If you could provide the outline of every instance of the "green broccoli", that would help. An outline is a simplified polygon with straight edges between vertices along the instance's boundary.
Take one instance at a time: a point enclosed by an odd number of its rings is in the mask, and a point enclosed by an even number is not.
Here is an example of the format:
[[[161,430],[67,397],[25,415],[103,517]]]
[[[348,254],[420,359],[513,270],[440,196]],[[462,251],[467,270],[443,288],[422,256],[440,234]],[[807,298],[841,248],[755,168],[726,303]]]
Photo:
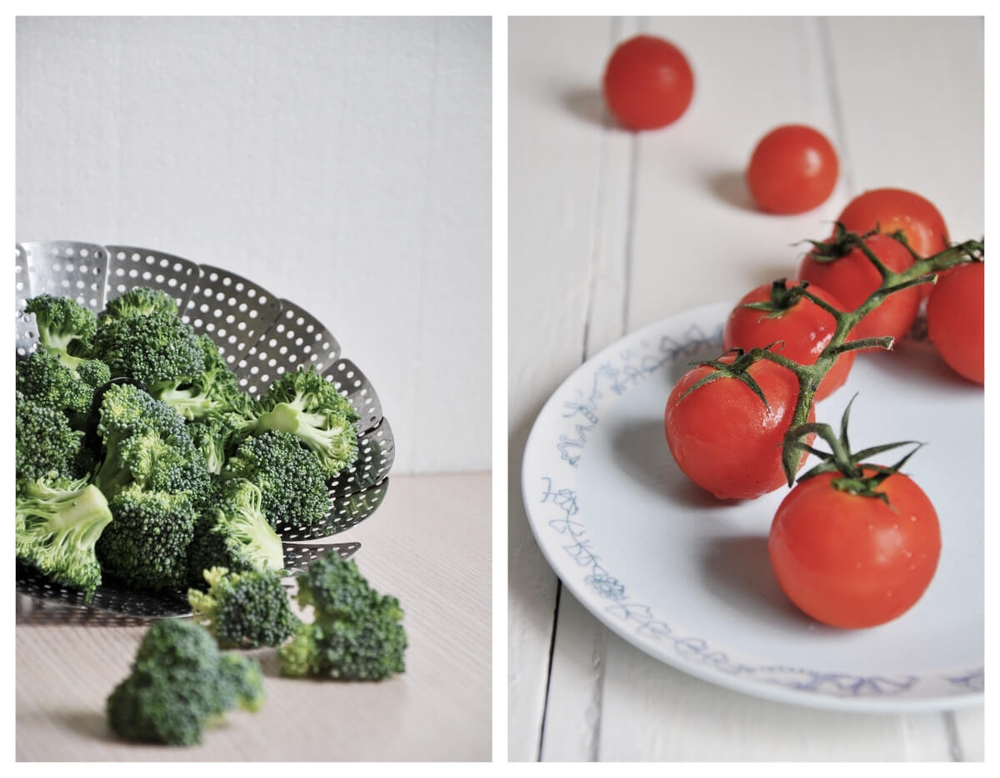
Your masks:
[[[95,551],[99,537],[112,520],[112,514],[104,495],[85,480],[52,479],[26,482],[16,496],[16,555],[19,560],[34,567],[58,583],[83,590],[89,602],[102,579],[102,570]]]
[[[94,482],[111,499],[125,486],[135,483],[150,491],[189,495],[198,508],[206,498],[210,483],[210,476],[204,457],[191,438],[182,417],[167,406],[131,384],[114,384],[104,393],[99,410],[98,433],[103,443],[104,454],[94,473]]]
[[[97,320],[94,312],[69,297],[42,294],[27,300],[25,311],[35,316],[40,346],[57,354],[68,367],[75,367],[79,357],[87,356],[97,325]]]
[[[353,425],[359,417],[349,400],[339,393],[332,383],[326,380],[312,367],[284,373],[259,400],[259,414],[251,432],[271,430],[292,433],[317,456],[327,477],[333,477],[353,463],[358,455],[357,428]]]
[[[47,477],[74,479],[84,476],[87,468],[88,460],[82,444],[84,432],[72,429],[66,416],[63,412],[42,404],[16,391],[16,438],[15,452],[16,478],[18,483],[34,481]]]
[[[92,339],[93,355],[108,364],[113,377],[129,377],[148,386],[180,376],[197,376],[205,371],[204,350],[193,328],[176,315],[160,311],[152,313],[103,320]]]
[[[110,727],[122,740],[180,746],[200,744],[205,729],[222,719],[228,711],[237,708],[251,712],[258,712],[264,701],[263,676],[259,663],[255,660],[238,654],[220,653],[214,638],[205,628],[192,621],[165,618],[150,626],[140,644],[129,675],[116,686],[106,700],[106,715]]]
[[[291,677],[314,676],[347,680],[380,680],[405,670],[404,653],[407,646],[407,638],[402,622],[403,614],[397,597],[379,595],[359,572],[356,562],[342,559],[334,553],[329,553],[314,562],[296,578],[298,586],[297,601],[302,608],[312,607],[314,621],[302,623],[291,640],[279,648],[280,672]]]
[[[193,612],[193,618],[203,624],[218,640],[220,647],[245,647],[278,646],[294,634],[301,622],[291,609],[290,600],[279,574],[266,570],[256,570],[235,574],[222,567],[214,567],[204,571],[204,580],[210,585],[207,591],[191,588],[188,593],[188,600]]]
[[[103,311],[98,314],[97,321],[99,325],[111,320],[127,318],[133,316],[163,313],[179,316],[179,302],[167,292],[158,289],[147,287],[135,287],[108,301]]]
[[[220,482],[214,492],[211,500],[215,510],[206,510],[198,519],[188,555],[190,574],[195,585],[200,584],[203,571],[216,567],[224,567],[234,572],[261,570],[280,571],[284,569],[284,555],[282,542],[262,511],[262,494],[259,488],[245,479],[228,479]]]
[[[131,589],[154,591],[183,590],[189,581],[188,550],[193,538],[197,514],[192,498],[186,493],[172,494],[145,490],[136,483],[120,488],[108,504],[114,519],[98,539],[96,550],[102,568]]]
[[[223,357],[218,347],[208,335],[201,335],[197,338],[203,353],[205,370],[195,375],[178,375],[156,382],[149,386],[150,394],[170,406],[189,421],[215,417],[232,412],[238,406],[241,393],[237,377]]]
[[[324,472],[316,457],[300,445],[298,438],[291,433],[271,431],[246,438],[226,463],[221,473],[222,479],[243,478],[258,486],[262,493],[262,509],[272,527],[277,529],[281,526],[312,526],[326,515],[330,505]]]
[[[111,379],[110,370],[106,364],[97,359],[79,359],[75,367],[69,367],[55,352],[41,347],[16,364],[16,387],[26,396],[51,408],[62,411],[77,419],[90,413],[95,391]]]
[[[232,414],[221,415],[194,420],[187,424],[187,429],[195,446],[203,454],[208,471],[215,475],[220,474],[226,462],[242,439],[242,426],[238,418]]]

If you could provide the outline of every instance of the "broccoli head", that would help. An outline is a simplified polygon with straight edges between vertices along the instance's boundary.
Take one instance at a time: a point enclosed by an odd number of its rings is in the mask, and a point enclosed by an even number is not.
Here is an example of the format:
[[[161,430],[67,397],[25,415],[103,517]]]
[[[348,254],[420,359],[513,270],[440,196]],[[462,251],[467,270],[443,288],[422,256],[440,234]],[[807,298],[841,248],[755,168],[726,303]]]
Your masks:
[[[16,496],[16,555],[19,560],[34,567],[58,583],[83,590],[89,601],[102,579],[102,571],[95,550],[99,537],[112,520],[112,514],[103,493],[84,479],[78,480],[54,479],[26,482]]]
[[[356,562],[342,559],[334,553],[329,553],[314,562],[297,577],[297,600],[300,606],[313,608],[313,622],[303,622],[291,640],[279,648],[280,671],[287,676],[313,676],[347,680],[380,680],[405,670],[404,654],[408,639],[402,624],[403,612],[396,597],[379,595],[359,572]]]
[[[205,460],[207,469],[214,475],[220,474],[226,462],[240,442],[242,427],[237,417],[230,414],[221,415],[194,420],[188,423],[187,429],[195,446],[201,453]]]
[[[329,509],[330,503],[323,470],[316,457],[300,445],[298,438],[291,433],[271,431],[245,438],[226,463],[221,473],[222,479],[243,478],[257,486],[262,493],[261,507],[271,526],[276,529],[282,524],[308,527],[323,519]]]
[[[30,398],[18,391],[16,395],[16,438],[15,453],[16,475],[18,483],[50,477],[73,479],[83,476],[89,461],[82,446],[83,432],[72,429],[65,413]]]
[[[204,571],[204,579],[209,585],[207,591],[189,589],[188,600],[193,612],[193,618],[201,623],[215,636],[221,647],[245,647],[278,646],[294,634],[300,622],[292,610],[289,597],[278,573],[266,570],[256,570],[240,573],[231,573],[225,568],[215,567]]]
[[[87,354],[96,329],[97,321],[95,313],[71,298],[46,294],[42,294],[27,300],[25,311],[34,314],[41,346],[58,354],[71,366],[75,361],[73,357],[83,356]]]
[[[205,459],[190,436],[182,417],[138,387],[128,384],[114,384],[104,393],[99,410],[97,432],[103,443],[103,456],[95,471],[94,482],[112,500],[119,489],[134,483],[150,491],[188,495],[199,508],[206,498],[210,484],[210,476]]]
[[[284,373],[259,400],[259,414],[254,431],[273,430],[295,434],[316,456],[322,465],[326,476],[333,477],[353,463],[358,455],[357,431],[354,424],[359,417],[349,400],[339,393],[336,388],[312,367]]]
[[[221,481],[214,490],[212,498],[214,509],[204,511],[197,521],[193,540],[189,548],[189,566],[193,585],[200,585],[203,572],[214,567],[223,567],[235,572],[258,570],[281,571],[285,568],[282,542],[262,511],[262,494],[259,488],[245,479],[227,479]]]
[[[179,303],[173,296],[161,290],[148,287],[135,287],[106,302],[104,310],[97,317],[98,325],[111,320],[161,313],[179,316]]]
[[[202,349],[205,366],[203,372],[193,375],[178,375],[153,383],[149,388],[151,395],[167,404],[188,420],[211,418],[233,412],[241,395],[237,376],[226,362],[214,341],[208,335],[199,335],[198,341]]]
[[[108,503],[114,519],[101,535],[96,546],[97,557],[105,571],[132,589],[153,591],[178,590],[185,588],[188,581],[188,548],[193,539],[197,513],[191,497],[185,493],[174,494],[147,491],[137,484],[131,484],[120,489]]]
[[[16,387],[26,396],[46,406],[76,416],[89,414],[96,390],[110,380],[110,370],[105,363],[95,359],[77,359],[75,367],[69,367],[55,352],[40,348],[16,364]]]
[[[204,730],[236,708],[252,712],[259,710],[264,700],[263,676],[258,662],[242,655],[220,653],[215,638],[194,621],[166,619],[154,623],[147,631],[140,644],[129,675],[116,686],[106,701],[106,715],[110,727],[122,740],[180,746],[193,745],[201,742]]]
[[[164,311],[146,314],[104,320],[97,329],[92,341],[93,356],[103,360],[109,367],[113,377],[128,377],[151,387],[158,382],[172,380],[179,376],[197,376],[205,371],[204,350],[193,328],[176,315]]]

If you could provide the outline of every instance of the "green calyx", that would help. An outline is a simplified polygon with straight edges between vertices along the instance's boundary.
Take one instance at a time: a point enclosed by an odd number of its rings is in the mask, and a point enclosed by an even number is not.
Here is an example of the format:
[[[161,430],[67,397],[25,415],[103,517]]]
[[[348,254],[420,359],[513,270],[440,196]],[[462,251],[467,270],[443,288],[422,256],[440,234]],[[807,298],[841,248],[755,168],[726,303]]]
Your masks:
[[[692,365],[710,367],[712,371],[697,381],[679,398],[678,403],[696,390],[714,381],[727,378],[738,380],[748,387],[761,401],[765,407],[769,407],[766,397],[756,380],[749,373],[749,367],[762,358],[762,352],[767,351],[768,349],[755,348],[748,351],[737,348],[729,351],[721,356],[732,353],[736,355],[732,362],[722,362],[721,359],[695,362]]]
[[[790,428],[785,437],[785,450],[794,452],[796,459],[803,450],[820,458],[821,462],[799,477],[798,482],[826,473],[840,473],[831,483],[835,489],[859,496],[879,499],[889,504],[888,496],[877,488],[887,479],[898,472],[914,453],[925,444],[914,441],[905,441],[870,447],[856,453],[851,451],[848,435],[848,424],[851,407],[857,394],[847,405],[841,421],[839,438],[828,423],[805,423]],[[898,447],[914,444],[914,448],[891,467],[865,462],[867,458]],[[821,451],[805,443],[803,439],[813,433],[829,444],[830,451]]]
[[[772,282],[769,299],[757,302],[745,303],[741,307],[766,313],[768,318],[773,318],[794,307],[804,296],[812,300],[812,295],[804,295],[805,291],[809,285],[809,281],[800,281],[790,286],[786,286],[787,278],[780,278]]]

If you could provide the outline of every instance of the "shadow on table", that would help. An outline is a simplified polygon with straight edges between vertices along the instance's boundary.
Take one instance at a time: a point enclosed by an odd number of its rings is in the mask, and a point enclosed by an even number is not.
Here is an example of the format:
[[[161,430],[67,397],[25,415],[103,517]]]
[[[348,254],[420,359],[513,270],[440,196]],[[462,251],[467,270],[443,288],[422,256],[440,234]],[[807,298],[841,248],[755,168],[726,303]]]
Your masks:
[[[591,124],[599,126],[613,126],[606,112],[603,97],[600,90],[592,87],[576,87],[563,90],[560,96],[560,101],[563,106],[570,114]]]
[[[707,177],[707,184],[710,191],[719,199],[731,205],[744,210],[753,211],[757,209],[748,189],[742,171],[726,170],[712,173]]]

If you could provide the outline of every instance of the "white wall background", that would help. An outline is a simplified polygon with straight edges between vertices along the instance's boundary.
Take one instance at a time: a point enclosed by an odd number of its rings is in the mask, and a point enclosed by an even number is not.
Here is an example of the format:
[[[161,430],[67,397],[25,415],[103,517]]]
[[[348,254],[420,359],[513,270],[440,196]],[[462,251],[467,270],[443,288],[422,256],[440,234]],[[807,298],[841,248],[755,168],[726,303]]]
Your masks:
[[[491,24],[489,18],[51,18],[18,18],[16,28],[16,240],[68,239],[151,248],[238,273],[302,307],[323,322],[374,385],[397,441],[393,474],[490,469],[491,412]]]

